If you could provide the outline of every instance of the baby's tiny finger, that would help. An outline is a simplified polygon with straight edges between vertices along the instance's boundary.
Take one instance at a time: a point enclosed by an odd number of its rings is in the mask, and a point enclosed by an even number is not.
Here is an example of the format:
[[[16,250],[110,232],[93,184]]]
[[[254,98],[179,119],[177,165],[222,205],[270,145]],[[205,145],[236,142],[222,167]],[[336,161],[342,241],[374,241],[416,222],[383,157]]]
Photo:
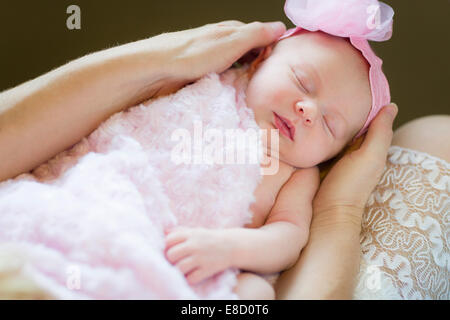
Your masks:
[[[185,233],[178,231],[172,231],[165,237],[166,250],[171,247],[184,241],[187,239],[187,235]]]
[[[180,260],[175,266],[177,269],[185,275],[189,273],[199,266],[198,265],[198,264],[194,258],[190,256]]]
[[[187,280],[189,284],[194,285],[199,283],[208,278],[208,275],[206,271],[202,268],[198,268],[186,275],[186,280]]]
[[[184,258],[190,254],[190,251],[187,245],[183,243],[180,244],[175,246],[167,250],[166,254],[167,260],[173,264],[176,264],[179,260]]]

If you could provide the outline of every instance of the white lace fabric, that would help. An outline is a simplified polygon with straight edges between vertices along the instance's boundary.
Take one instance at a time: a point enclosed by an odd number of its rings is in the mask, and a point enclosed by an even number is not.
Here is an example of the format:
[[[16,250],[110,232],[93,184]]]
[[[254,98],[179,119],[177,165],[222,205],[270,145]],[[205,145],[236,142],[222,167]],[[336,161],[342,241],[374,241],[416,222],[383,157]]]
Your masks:
[[[448,300],[450,296],[450,262],[449,241],[450,183],[449,179],[450,163],[420,152],[394,146],[390,148],[385,171],[376,189],[370,197],[363,219],[361,238],[362,258],[359,279],[354,298],[359,299],[419,299]]]

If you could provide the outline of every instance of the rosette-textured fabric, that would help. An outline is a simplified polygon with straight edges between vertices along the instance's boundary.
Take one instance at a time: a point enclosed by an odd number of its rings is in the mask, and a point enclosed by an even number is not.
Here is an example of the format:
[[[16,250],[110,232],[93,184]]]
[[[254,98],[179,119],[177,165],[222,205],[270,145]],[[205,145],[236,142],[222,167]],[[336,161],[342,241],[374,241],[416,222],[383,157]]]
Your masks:
[[[183,274],[165,259],[165,231],[168,227],[179,226],[217,228],[240,227],[251,221],[250,203],[254,200],[253,192],[261,178],[259,163],[234,165],[216,163],[175,163],[172,159],[172,151],[181,142],[171,137],[178,129],[195,139],[196,122],[202,123],[206,135],[207,129],[253,129],[258,130],[252,111],[243,104],[243,87],[237,91],[232,83],[239,72],[231,70],[222,75],[211,74],[171,95],[160,98],[115,114],[79,143],[28,173],[0,184],[0,258],[5,255],[24,262],[5,273],[0,262],[0,281],[6,275],[19,274],[35,284],[46,294],[58,299],[232,299],[237,297],[232,291],[237,270],[229,269],[196,286],[189,286]],[[246,144],[239,147],[245,152]],[[0,287],[0,298],[4,288]]]

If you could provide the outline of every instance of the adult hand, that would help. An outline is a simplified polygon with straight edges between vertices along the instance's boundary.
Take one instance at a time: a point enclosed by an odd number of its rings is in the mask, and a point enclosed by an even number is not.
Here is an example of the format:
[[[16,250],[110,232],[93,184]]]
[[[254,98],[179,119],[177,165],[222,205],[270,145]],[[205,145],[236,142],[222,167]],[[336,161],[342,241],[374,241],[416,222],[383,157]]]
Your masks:
[[[218,23],[210,24],[197,28],[171,33],[163,34],[153,39],[163,41],[167,45],[173,47],[172,56],[173,61],[169,65],[172,69],[172,74],[178,74],[183,79],[189,79],[194,80],[210,72],[222,72],[229,68],[235,62],[246,53],[252,49],[264,47],[276,41],[286,30],[285,24],[278,22],[270,22],[266,23],[254,22],[247,24],[237,21],[226,21]]]
[[[285,26],[281,22],[267,23],[256,22],[248,24],[235,21],[226,21],[189,30],[165,34],[111,48],[82,57],[35,79],[4,92],[0,93],[0,181],[10,178],[32,169],[76,143],[97,128],[99,124],[113,114],[154,97],[172,92],[210,72],[223,72],[244,54],[254,48],[266,46],[278,39],[285,31]]]
[[[283,273],[277,282],[276,289],[278,299],[351,299],[360,265],[360,241],[361,221],[365,205],[371,193],[379,181],[384,169],[388,150],[392,139],[392,124],[398,110],[395,105],[388,105],[379,113],[370,126],[369,130],[361,146],[356,150],[347,153],[335,164],[322,183],[313,202],[313,216],[308,244],[303,250],[295,266]]]
[[[362,213],[368,199],[371,193],[379,182],[385,166],[387,155],[393,136],[392,125],[398,110],[396,104],[390,104],[384,108],[373,121],[360,147],[352,152],[347,152],[333,167],[323,181],[315,198],[314,203],[314,215],[324,212],[355,212]]]

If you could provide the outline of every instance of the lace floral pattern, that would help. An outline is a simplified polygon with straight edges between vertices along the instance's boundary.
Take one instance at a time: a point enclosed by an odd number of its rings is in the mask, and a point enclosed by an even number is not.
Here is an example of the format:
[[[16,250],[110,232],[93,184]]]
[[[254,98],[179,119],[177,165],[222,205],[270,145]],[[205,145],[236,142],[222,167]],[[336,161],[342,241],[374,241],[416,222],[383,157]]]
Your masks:
[[[450,299],[450,264],[449,243],[450,181],[449,183],[450,164],[445,161],[420,152],[398,147],[390,147],[385,172],[376,189],[369,200],[363,220],[361,237],[362,259],[359,282],[355,294],[356,299],[374,298],[389,299]]]

